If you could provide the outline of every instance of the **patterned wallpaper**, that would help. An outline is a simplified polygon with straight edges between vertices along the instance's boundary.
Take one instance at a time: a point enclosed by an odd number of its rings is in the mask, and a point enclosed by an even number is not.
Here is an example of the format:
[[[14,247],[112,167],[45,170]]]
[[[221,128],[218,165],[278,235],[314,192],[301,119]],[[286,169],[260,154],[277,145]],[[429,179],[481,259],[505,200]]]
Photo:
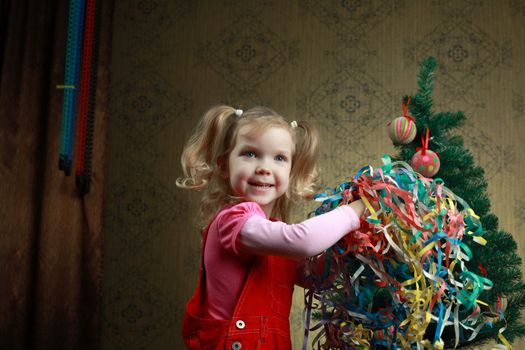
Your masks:
[[[199,194],[184,192],[175,187],[175,180],[181,173],[179,162],[182,148],[200,116],[213,104],[224,103],[246,109],[259,104],[268,105],[292,120],[309,120],[319,128],[322,136],[321,174],[326,185],[333,186],[365,164],[379,165],[381,154],[394,151],[384,125],[401,113],[401,96],[417,89],[418,62],[430,54],[438,59],[434,99],[436,110],[462,110],[468,115],[467,123],[460,131],[479,164],[485,169],[494,211],[499,218],[501,228],[513,233],[525,257],[525,241],[519,234],[525,227],[524,173],[525,159],[520,143],[525,119],[525,0],[336,0],[258,0],[184,1],[142,0],[116,3],[114,19],[108,185],[105,201],[104,236],[103,349],[182,349],[180,327],[185,304],[196,284],[199,263],[200,237],[195,217]],[[301,315],[302,291],[297,290],[291,319],[294,348],[300,348],[302,337]],[[314,205],[306,204],[294,214],[294,221],[301,220]],[[515,348],[525,347],[522,340]]]

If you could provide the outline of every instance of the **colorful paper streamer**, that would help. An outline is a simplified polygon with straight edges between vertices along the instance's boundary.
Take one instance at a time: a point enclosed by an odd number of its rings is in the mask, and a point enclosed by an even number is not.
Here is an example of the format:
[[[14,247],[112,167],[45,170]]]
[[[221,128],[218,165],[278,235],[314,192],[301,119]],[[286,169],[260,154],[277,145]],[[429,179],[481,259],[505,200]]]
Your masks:
[[[311,215],[318,215],[360,198],[367,208],[366,220],[362,219],[361,228],[348,234],[321,257],[311,259],[311,276],[314,287],[306,292],[310,300],[307,304],[306,317],[308,330],[320,330],[312,341],[312,346],[323,349],[443,349],[445,345],[454,347],[463,341],[470,341],[493,325],[493,320],[502,320],[501,304],[495,308],[483,300],[483,292],[493,287],[490,280],[469,270],[466,263],[473,257],[467,243],[470,240],[482,245],[486,243],[481,222],[467,203],[449,190],[441,179],[429,179],[415,172],[408,164],[398,161],[392,162],[389,155],[382,157],[383,165],[375,170],[370,166],[360,169],[352,180],[316,196],[322,203]],[[500,348],[511,349],[503,334],[504,329],[499,330]],[[319,322],[310,327],[310,311]],[[445,330],[448,338],[442,338]]]

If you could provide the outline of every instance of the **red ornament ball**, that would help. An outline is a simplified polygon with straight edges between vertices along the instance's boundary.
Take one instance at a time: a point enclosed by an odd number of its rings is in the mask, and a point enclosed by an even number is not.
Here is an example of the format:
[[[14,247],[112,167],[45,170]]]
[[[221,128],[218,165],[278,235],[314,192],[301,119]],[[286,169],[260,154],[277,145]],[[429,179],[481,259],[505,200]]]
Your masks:
[[[414,170],[419,173],[426,177],[431,177],[435,175],[439,171],[440,165],[440,160],[436,152],[426,149],[424,155],[422,150],[417,151],[414,155],[411,160],[411,165]]]
[[[395,145],[411,143],[414,139],[416,137],[417,129],[414,121],[406,117],[402,116],[395,119],[388,124],[388,132],[391,139]]]

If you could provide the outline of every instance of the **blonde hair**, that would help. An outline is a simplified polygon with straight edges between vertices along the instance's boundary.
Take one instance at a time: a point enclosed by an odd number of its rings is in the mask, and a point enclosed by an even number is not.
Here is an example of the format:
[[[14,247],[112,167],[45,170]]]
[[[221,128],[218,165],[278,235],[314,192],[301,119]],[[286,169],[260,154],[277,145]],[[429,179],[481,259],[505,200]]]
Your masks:
[[[309,122],[299,122],[296,127],[292,127],[283,117],[271,109],[264,107],[255,107],[246,111],[239,117],[235,115],[236,109],[223,105],[218,105],[208,110],[198,124],[194,132],[188,141],[182,153],[181,162],[184,176],[178,178],[176,182],[178,187],[191,190],[206,190],[200,205],[201,215],[207,219],[225,205],[242,202],[240,198],[233,196],[228,177],[220,176],[223,169],[228,169],[228,158],[236,143],[239,129],[246,125],[251,127],[249,134],[256,134],[270,127],[280,127],[290,132],[295,146],[292,156],[292,163],[290,175],[290,184],[286,194],[277,199],[271,215],[284,221],[288,221],[293,204],[299,200],[310,198],[318,189],[318,184],[316,163],[318,151],[318,132]],[[300,127],[304,132],[299,143],[297,131]]]

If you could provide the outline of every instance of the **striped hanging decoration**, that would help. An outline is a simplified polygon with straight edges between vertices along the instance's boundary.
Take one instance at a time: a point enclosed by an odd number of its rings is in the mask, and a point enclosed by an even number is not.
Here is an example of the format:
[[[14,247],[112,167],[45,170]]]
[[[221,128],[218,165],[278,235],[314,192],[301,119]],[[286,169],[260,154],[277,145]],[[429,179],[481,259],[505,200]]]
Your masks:
[[[96,0],[86,0],[86,6],[85,25],[82,56],[79,103],[78,142],[76,148],[76,186],[81,195],[88,193],[90,188],[94,122],[94,111],[96,95],[97,69],[98,43],[98,19],[99,15]]]
[[[84,0],[70,0],[69,5],[68,30],[67,37],[65,65],[64,92],[62,115],[60,138],[59,169],[64,171],[66,175],[71,175],[72,159],[72,153],[74,138],[75,117],[77,105],[77,92],[79,72],[81,45],[84,14]]]

